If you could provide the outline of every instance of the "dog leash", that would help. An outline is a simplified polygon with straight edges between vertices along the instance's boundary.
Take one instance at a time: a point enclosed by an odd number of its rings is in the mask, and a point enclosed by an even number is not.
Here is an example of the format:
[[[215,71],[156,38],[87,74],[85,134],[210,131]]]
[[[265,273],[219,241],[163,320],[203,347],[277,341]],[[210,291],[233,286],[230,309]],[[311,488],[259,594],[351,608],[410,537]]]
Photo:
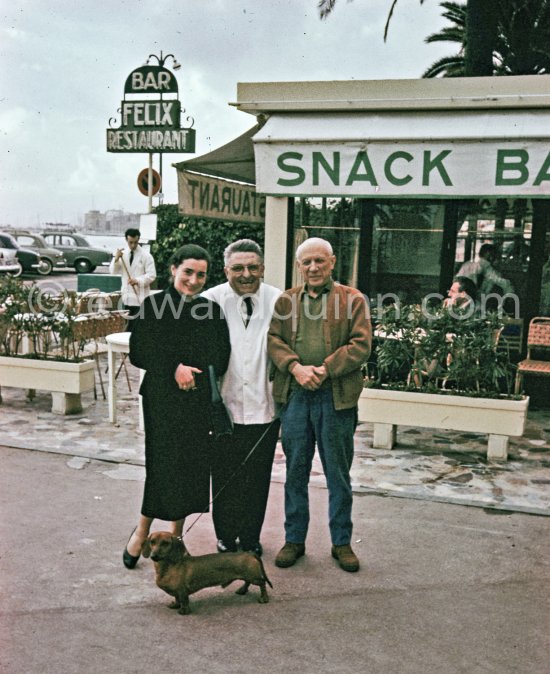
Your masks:
[[[273,419],[249,452],[222,487],[217,492],[212,498],[207,507],[204,511],[200,513],[192,523],[181,536],[181,540],[191,530],[201,517],[209,511],[210,507],[223,491],[231,482],[243,467],[262,441],[277,419]]]

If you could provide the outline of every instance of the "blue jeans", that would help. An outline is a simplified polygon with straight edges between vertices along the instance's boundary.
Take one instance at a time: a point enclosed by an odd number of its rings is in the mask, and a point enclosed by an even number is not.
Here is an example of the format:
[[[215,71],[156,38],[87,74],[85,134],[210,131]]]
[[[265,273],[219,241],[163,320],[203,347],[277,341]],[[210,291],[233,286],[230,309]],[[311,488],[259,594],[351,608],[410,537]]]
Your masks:
[[[329,495],[329,527],[333,546],[350,544],[352,529],[351,513],[352,507],[352,492],[349,474],[354,452],[354,436],[357,420],[357,408],[335,411],[331,388],[314,391],[299,389],[293,392],[287,404],[282,407],[281,414],[283,448],[286,458],[285,504],[285,538],[287,542],[305,543],[309,522],[308,486],[316,442],[326,478]]]

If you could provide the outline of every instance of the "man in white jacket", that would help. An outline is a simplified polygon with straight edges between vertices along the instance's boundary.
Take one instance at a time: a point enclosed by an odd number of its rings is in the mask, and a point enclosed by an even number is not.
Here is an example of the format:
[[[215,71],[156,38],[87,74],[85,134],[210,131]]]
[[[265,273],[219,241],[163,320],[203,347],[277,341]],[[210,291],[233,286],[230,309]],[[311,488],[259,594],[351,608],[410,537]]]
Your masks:
[[[122,279],[122,297],[123,307],[129,311],[130,318],[138,314],[140,305],[150,292],[150,287],[156,278],[156,270],[153,257],[139,245],[140,231],[135,228],[128,228],[125,233],[127,247],[116,251],[110,265],[110,273],[121,275]]]
[[[231,347],[229,366],[222,380],[221,394],[234,420],[234,431],[232,436],[217,443],[212,459],[213,520],[217,538],[217,549],[221,552],[234,551],[239,548],[262,554],[260,535],[265,515],[275,449],[279,433],[279,421],[276,417],[269,378],[269,361],[267,353],[267,335],[275,302],[281,293],[279,289],[262,282],[264,268],[262,251],[256,242],[249,239],[241,239],[229,245],[224,252],[224,269],[228,281],[205,291],[203,295],[219,304],[223,311],[229,328]],[[257,447],[245,463],[241,465],[257,442]]]

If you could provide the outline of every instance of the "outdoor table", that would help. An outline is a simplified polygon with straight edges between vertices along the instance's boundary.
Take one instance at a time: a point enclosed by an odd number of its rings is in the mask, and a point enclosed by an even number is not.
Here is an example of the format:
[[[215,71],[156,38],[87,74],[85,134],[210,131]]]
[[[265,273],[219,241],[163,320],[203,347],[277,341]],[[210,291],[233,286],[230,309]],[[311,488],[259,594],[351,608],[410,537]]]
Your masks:
[[[116,381],[116,353],[129,354],[129,348],[130,332],[120,332],[110,334],[105,337],[108,347],[108,397],[109,419],[111,423],[116,423],[117,419],[116,400],[117,400]],[[140,397],[139,410],[139,428],[143,431],[143,412],[141,399]],[[140,385],[144,375],[144,371],[140,369],[140,375],[139,379]]]

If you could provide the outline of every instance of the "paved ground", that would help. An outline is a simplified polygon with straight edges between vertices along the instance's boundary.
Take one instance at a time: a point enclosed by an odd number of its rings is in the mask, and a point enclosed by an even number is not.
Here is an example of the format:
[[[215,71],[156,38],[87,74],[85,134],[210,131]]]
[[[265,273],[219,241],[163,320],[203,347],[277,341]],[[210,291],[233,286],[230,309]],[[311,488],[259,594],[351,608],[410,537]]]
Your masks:
[[[120,556],[141,502],[142,482],[120,477],[118,464],[48,453],[0,447],[0,506],[3,516],[0,526],[1,601],[0,612],[0,671],[4,674],[139,674],[147,672],[268,674],[299,671],[304,674],[542,674],[548,672],[548,601],[550,545],[549,518],[408,499],[357,495],[354,504],[354,546],[363,564],[358,574],[344,573],[331,558],[326,521],[326,489],[310,489],[312,520],[305,557],[291,569],[279,569],[272,563],[282,540],[282,485],[273,483],[263,535],[265,568],[274,586],[268,605],[259,605],[255,588],[245,597],[234,595],[234,588],[209,588],[192,596],[190,616],[180,616],[166,607],[171,599],[155,586],[151,560],[141,560],[132,572],[123,567]],[[203,516],[185,538],[193,555],[215,551],[211,516]]]
[[[469,433],[439,432],[399,426],[395,450],[377,450],[372,447],[372,426],[364,423],[358,427],[352,477],[355,493],[372,493],[515,511],[550,515],[550,410],[531,409],[524,437],[510,440],[510,460],[503,463],[488,463],[486,459],[486,436]],[[122,476],[127,471],[140,473],[134,466],[143,466],[144,438],[137,424],[138,389],[136,368],[128,364],[132,392],[121,375],[118,381],[118,424],[114,426],[108,422],[107,404],[98,388],[99,396],[97,402],[91,393],[84,395],[84,413],[64,418],[50,413],[51,397],[47,392],[39,392],[32,403],[27,402],[24,390],[3,388],[4,405],[0,407],[0,443],[14,447],[45,450],[117,462]],[[284,454],[278,447],[272,475],[273,481],[284,482],[285,472]],[[320,461],[316,459],[311,484],[325,486]]]
[[[167,608],[170,599],[155,586],[151,560],[141,560],[132,572],[123,567],[120,556],[139,510],[143,485],[143,436],[136,425],[136,390],[129,392],[120,381],[119,426],[108,424],[106,402],[85,396],[85,413],[76,417],[58,417],[49,413],[50,397],[41,393],[29,404],[21,390],[4,389],[0,417],[0,568],[0,673],[5,674],[128,674],[147,672],[268,674],[282,672],[362,674],[540,674],[547,672],[549,641],[550,519],[516,510],[548,511],[548,413],[533,413],[525,438],[513,445],[513,462],[488,466],[481,450],[482,438],[449,435],[431,436],[416,429],[402,428],[396,451],[373,452],[368,425],[358,429],[353,478],[356,486],[353,545],[363,564],[358,574],[343,573],[332,559],[326,522],[327,494],[318,465],[310,494],[312,518],[305,557],[292,569],[278,569],[272,562],[283,540],[283,500],[284,456],[278,450],[263,536],[265,568],[274,586],[269,605],[258,605],[256,589],[241,598],[230,589],[210,588],[192,596],[192,615],[179,616]],[[192,554],[213,553],[215,543],[210,515],[203,515],[185,537]],[[460,507],[452,503],[461,501],[484,507]]]

